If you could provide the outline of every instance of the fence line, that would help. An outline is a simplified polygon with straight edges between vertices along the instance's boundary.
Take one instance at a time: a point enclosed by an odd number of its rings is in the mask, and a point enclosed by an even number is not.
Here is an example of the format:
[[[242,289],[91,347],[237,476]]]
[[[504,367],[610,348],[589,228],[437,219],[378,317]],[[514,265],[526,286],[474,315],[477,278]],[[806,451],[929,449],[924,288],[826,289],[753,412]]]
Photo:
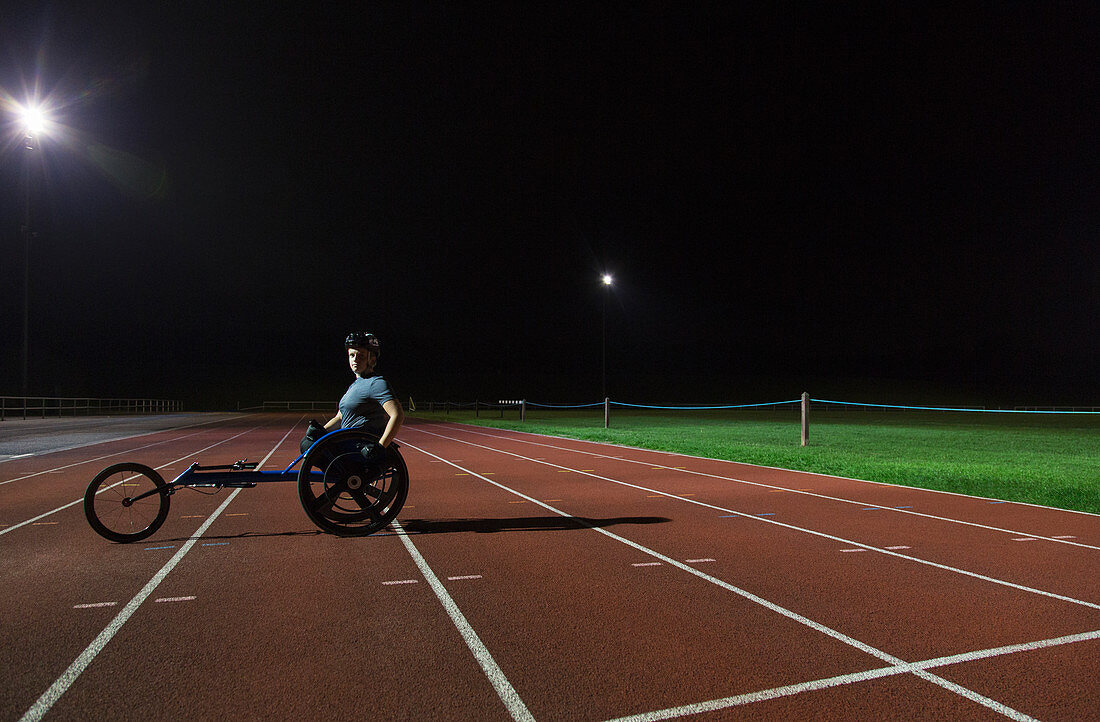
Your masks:
[[[476,400],[472,402],[427,402],[427,411],[434,413],[438,406],[447,414],[453,409],[474,408],[475,416],[479,416],[480,408],[498,409],[502,419],[506,408],[519,408],[521,422],[526,421],[527,408],[554,409],[566,409],[603,408],[604,418],[604,428],[610,428],[612,407],[655,410],[698,411],[777,408],[787,406],[799,408],[801,419],[801,446],[807,446],[809,437],[809,419],[812,409],[851,410],[877,409],[887,411],[909,410],[926,411],[1013,414],[1100,414],[1100,407],[1016,407],[1012,409],[990,409],[983,406],[913,406],[890,404],[878,404],[810,398],[809,393],[804,393],[796,400],[748,404],[677,406],[648,405],[614,401],[606,397],[602,402],[578,404],[543,404],[522,399],[518,400],[500,401],[496,404],[490,404]]]
[[[153,399],[117,399],[74,397],[16,396],[0,396],[0,422],[10,418],[36,416],[41,418],[52,417],[112,414],[141,414],[173,412],[182,410],[182,402],[175,400]]]
[[[1006,414],[1100,414],[1100,406],[1016,406],[1012,408],[989,408],[985,406],[935,406],[882,404],[809,398],[813,409],[852,410],[880,409],[885,411],[898,410],[921,410],[947,412],[993,413]],[[493,402],[477,401],[472,402],[440,401],[420,402],[420,408],[432,412],[465,409],[509,409],[514,408],[567,409],[599,408],[605,406],[605,401],[574,404],[546,404],[523,399],[511,401]],[[659,410],[680,410],[691,411],[724,410],[758,408],[762,409],[784,406],[798,407],[802,399],[749,404],[695,405],[655,405],[631,403],[607,399],[606,403],[613,407]]]
[[[238,411],[245,411],[260,410],[267,411],[281,410],[290,411],[304,411],[329,410],[335,409],[337,404],[332,400],[325,401],[263,401],[261,405],[257,406],[243,407],[238,403]]]
[[[823,404],[851,406],[866,408],[921,410],[952,412],[997,413],[1006,414],[1093,414],[1100,413],[1100,407],[1015,407],[1011,409],[991,409],[984,407],[939,407],[878,404],[811,399],[811,401]]]
[[[1018,411],[1039,412],[1044,412],[1049,413],[1053,412],[1070,413],[1096,413],[1100,412],[1100,406],[1017,406],[1013,409]]]

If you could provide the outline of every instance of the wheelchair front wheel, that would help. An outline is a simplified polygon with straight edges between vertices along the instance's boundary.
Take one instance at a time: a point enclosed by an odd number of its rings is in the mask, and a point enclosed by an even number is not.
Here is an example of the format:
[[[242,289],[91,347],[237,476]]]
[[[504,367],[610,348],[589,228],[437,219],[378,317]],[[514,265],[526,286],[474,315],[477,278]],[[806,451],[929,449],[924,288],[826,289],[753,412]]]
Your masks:
[[[142,540],[156,532],[167,518],[170,502],[166,484],[158,472],[147,466],[136,463],[119,463],[108,467],[99,472],[88,485],[83,502],[85,515],[93,530],[108,540],[124,543]],[[133,498],[151,491],[157,492],[133,502]]]

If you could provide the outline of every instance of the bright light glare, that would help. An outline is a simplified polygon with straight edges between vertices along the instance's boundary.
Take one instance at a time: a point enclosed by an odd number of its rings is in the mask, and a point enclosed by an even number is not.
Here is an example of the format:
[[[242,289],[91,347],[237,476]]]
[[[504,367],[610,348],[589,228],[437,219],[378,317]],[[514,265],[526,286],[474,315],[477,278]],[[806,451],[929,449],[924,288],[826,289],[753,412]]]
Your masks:
[[[20,111],[21,118],[25,131],[28,136],[37,136],[45,130],[48,122],[44,113],[38,108],[33,106],[24,108]]]
[[[608,286],[612,285],[613,279],[610,274],[604,274],[602,277],[602,281],[604,285]]]

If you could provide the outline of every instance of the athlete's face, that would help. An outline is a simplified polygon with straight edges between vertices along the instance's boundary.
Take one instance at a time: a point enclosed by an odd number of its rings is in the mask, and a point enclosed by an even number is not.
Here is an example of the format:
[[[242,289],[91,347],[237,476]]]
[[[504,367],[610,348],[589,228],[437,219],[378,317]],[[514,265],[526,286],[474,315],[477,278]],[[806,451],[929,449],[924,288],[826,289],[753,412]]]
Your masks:
[[[347,349],[348,353],[349,366],[356,376],[362,376],[371,372],[377,361],[377,354],[374,350],[362,348],[351,347]]]

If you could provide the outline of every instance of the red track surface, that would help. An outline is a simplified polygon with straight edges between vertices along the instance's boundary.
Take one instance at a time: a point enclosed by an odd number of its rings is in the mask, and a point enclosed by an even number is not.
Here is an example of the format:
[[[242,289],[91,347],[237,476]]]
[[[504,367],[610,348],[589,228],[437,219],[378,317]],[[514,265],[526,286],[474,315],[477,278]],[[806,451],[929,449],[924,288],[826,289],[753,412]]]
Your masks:
[[[170,478],[194,461],[221,463],[247,457],[275,470],[292,462],[305,422],[294,416],[267,414],[0,463],[0,661],[0,719],[279,719],[364,717],[390,719],[661,719],[692,715],[701,719],[1098,719],[1100,711],[1100,516],[659,453],[449,424],[408,423],[399,436],[413,483],[397,530],[359,539],[334,538],[313,528],[298,503],[294,484],[274,484],[211,496],[185,490],[175,494],[166,526],[144,543],[114,545],[93,534],[77,501],[96,470],[122,459],[146,463]]]

